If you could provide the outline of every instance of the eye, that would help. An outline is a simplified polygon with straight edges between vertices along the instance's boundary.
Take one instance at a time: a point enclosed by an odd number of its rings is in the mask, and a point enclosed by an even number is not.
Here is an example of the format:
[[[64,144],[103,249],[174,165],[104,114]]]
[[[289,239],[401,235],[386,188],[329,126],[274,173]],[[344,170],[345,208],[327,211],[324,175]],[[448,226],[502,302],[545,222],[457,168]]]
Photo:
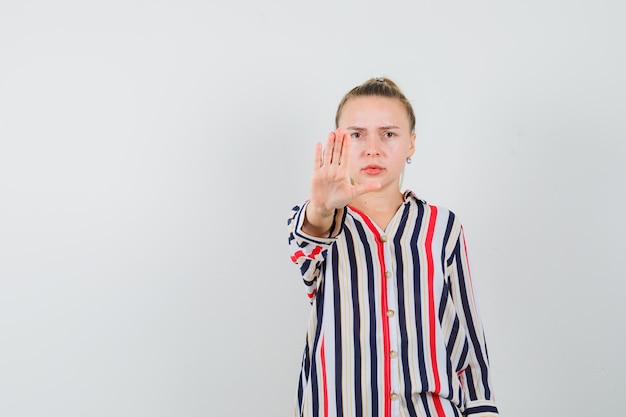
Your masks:
[[[385,132],[383,136],[386,138],[392,138],[396,136],[397,135],[393,132]]]
[[[362,133],[358,132],[355,132],[351,134],[351,137],[354,139],[358,139],[362,137]]]

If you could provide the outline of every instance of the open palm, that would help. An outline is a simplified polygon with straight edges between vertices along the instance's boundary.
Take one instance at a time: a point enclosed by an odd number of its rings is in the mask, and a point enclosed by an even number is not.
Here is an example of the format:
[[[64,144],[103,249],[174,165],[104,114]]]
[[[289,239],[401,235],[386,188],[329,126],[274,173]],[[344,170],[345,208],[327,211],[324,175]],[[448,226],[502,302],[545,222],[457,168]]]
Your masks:
[[[325,147],[318,143],[315,150],[314,164],[311,182],[311,203],[325,211],[329,211],[344,207],[357,196],[380,188],[380,184],[376,182],[369,182],[365,184],[353,184],[350,178],[349,169],[351,138],[339,128],[335,131],[330,133]]]

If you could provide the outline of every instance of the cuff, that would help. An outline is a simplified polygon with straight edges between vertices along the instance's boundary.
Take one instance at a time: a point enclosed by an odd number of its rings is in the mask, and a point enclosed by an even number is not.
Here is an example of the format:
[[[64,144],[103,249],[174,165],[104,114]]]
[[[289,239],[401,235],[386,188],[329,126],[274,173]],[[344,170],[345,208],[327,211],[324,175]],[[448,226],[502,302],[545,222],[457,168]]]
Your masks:
[[[498,409],[492,401],[477,401],[473,402],[466,407],[463,413],[464,416],[470,417],[495,417],[499,416]]]
[[[297,240],[304,241],[309,243],[313,243],[319,245],[323,245],[327,246],[330,245],[336,241],[336,236],[325,238],[310,235],[305,233],[302,229],[305,219],[305,214],[309,201],[308,201],[302,205],[299,210],[296,214],[294,218],[295,223],[294,226],[294,235]],[[335,225],[333,222],[333,229]]]

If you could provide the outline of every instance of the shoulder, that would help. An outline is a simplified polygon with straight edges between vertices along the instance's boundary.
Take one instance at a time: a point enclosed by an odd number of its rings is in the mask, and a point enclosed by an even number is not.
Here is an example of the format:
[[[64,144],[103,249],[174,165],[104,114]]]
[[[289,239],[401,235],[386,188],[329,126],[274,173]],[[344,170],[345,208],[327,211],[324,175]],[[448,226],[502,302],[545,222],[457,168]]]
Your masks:
[[[417,196],[416,193],[410,190],[406,190],[404,194],[405,203],[410,205],[418,209],[423,210],[429,214],[429,215],[433,215],[441,219],[448,219],[453,222],[457,222],[457,217],[454,211],[444,206],[429,203],[425,200]]]

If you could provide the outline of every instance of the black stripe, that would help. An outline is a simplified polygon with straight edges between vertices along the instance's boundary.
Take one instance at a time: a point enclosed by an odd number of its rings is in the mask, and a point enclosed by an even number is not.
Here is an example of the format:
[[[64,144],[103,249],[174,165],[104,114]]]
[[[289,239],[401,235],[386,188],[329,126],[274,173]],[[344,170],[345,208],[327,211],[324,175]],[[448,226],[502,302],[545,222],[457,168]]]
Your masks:
[[[325,282],[326,281],[322,279],[318,288],[318,294],[315,298],[315,303],[317,315],[316,319],[317,319],[314,342],[312,351],[314,356],[311,359],[311,368],[310,381],[312,389],[312,409],[313,417],[319,417],[320,390],[318,389],[317,378],[317,362],[315,359],[315,353],[318,351],[320,339],[322,333],[323,307],[323,297]]]
[[[488,367],[484,357],[480,348],[480,343],[478,334],[474,325],[473,318],[471,313],[470,302],[468,298],[468,290],[472,290],[467,286],[465,277],[463,273],[461,259],[462,255],[460,250],[461,242],[459,241],[455,250],[457,260],[456,260],[458,275],[458,280],[461,296],[461,300],[465,316],[467,318],[466,322],[470,338],[475,349],[474,350],[480,369],[483,384],[485,392],[485,398],[490,399],[491,395],[488,378]],[[472,397],[473,400],[478,398]]]
[[[474,414],[491,412],[492,413],[498,413],[498,411],[497,407],[484,405],[485,406],[479,406],[467,408],[465,411],[465,415],[470,416],[468,415]]]
[[[359,276],[357,268],[356,258],[352,233],[346,227],[345,232],[345,237],[347,248],[348,261],[350,265],[350,270],[351,274],[350,279],[352,300],[353,318],[353,337],[354,359],[354,384],[352,392],[354,393],[355,412],[357,416],[363,415],[362,378],[361,372],[362,362],[362,347],[360,341],[361,322],[360,321],[359,286]],[[338,415],[342,415],[341,410],[337,410]]]
[[[338,415],[342,415],[342,359],[342,335],[341,320],[335,319],[334,322],[334,333],[335,351],[334,355],[335,365],[335,390],[337,411]],[[341,292],[339,284],[339,257],[337,245],[332,245],[332,257],[338,261],[332,262],[333,290],[333,304],[335,316],[341,312]]]
[[[372,412],[372,417],[378,417],[378,393],[379,391],[377,383],[378,379],[377,360],[378,355],[376,341],[377,337],[376,328],[377,320],[376,311],[377,299],[375,291],[374,270],[372,259],[372,254],[369,245],[362,245],[366,262],[366,271],[359,271],[361,279],[365,279],[367,281],[369,309],[369,325],[370,323],[369,336],[370,366],[371,372],[370,385],[372,402],[371,406]],[[360,222],[353,218],[355,227],[359,236],[361,242],[367,242],[367,238],[364,227]]]
[[[405,285],[404,280],[404,265],[402,260],[403,250],[401,245],[402,233],[398,233],[393,240],[396,260],[395,264],[397,269],[396,278],[398,293],[398,318],[400,330],[400,355],[403,365],[402,367],[405,385],[404,396],[406,400],[408,413],[412,417],[418,417],[412,399],[413,388],[410,375],[408,352],[408,334],[404,290]],[[399,231],[404,231],[407,222],[410,205],[407,204],[400,220]]]
[[[302,415],[303,394],[304,389],[303,388],[303,383],[302,376],[299,380],[297,394],[297,401],[299,408],[299,415]]]
[[[305,380],[308,380],[310,373],[311,359],[309,355],[309,349],[310,349],[308,341],[308,334],[305,343],[305,350],[303,356],[303,361],[304,365],[303,368],[304,372]]]
[[[459,358],[459,363],[457,366],[457,372],[461,370],[467,359],[467,356],[469,352],[469,343],[467,339],[465,337],[463,347],[461,354]]]
[[[460,326],[459,319],[455,314],[451,329],[450,334],[446,343],[446,351],[449,359],[451,359],[455,344],[456,344],[459,330]],[[457,371],[459,370],[461,369],[457,369]],[[451,373],[448,375],[452,375]]]
[[[448,394],[447,399],[452,399],[453,393],[452,383],[453,367],[451,360],[452,356],[452,352],[458,331],[458,326],[459,322],[456,316],[455,317],[452,329],[451,334],[446,343],[446,372],[448,376],[447,381],[448,379],[447,390]],[[442,324],[444,315],[449,298],[450,288],[448,281],[444,279],[440,301],[439,316],[439,323]]]
[[[312,260],[308,259],[304,261],[300,267],[300,272],[303,277],[309,268]],[[303,280],[305,284],[309,286],[313,284],[316,281],[309,281]]]
[[[418,211],[416,225],[410,241],[410,246],[412,257],[414,261],[414,301],[415,321],[417,325],[417,339],[419,371],[421,384],[421,389],[424,393],[430,389],[426,371],[427,368],[425,360],[424,343],[423,329],[421,325],[422,321],[421,290],[420,253],[418,245],[418,240],[421,230],[421,226],[424,220],[424,214],[425,210],[423,204],[417,204]]]
[[[429,404],[428,401],[428,396],[425,392],[421,392],[423,393],[420,393],[420,397],[424,406],[425,414],[426,412],[426,417],[432,417],[432,413],[431,415]]]
[[[467,382],[466,387],[468,392],[469,400],[473,401],[477,400],[477,396],[475,388],[475,385],[473,377],[473,373],[469,370],[466,369],[464,373]]]
[[[465,407],[466,401],[466,397],[464,394],[463,387],[461,384],[458,389],[458,397],[460,401],[459,408],[461,408],[463,410]]]
[[[302,364],[298,386],[297,395],[299,411],[300,415],[302,415],[302,410],[304,394],[305,382],[308,381],[310,368],[309,348],[308,344],[308,340],[305,340],[305,347],[303,355]]]
[[[451,234],[455,219],[455,215],[453,212],[449,212],[448,220],[445,231],[443,239],[441,259],[441,264],[444,271],[446,264],[445,251]],[[450,265],[450,262],[447,262],[448,266]]]
[[[450,291],[448,282],[444,279],[439,305],[439,310],[438,315],[439,323],[442,324],[443,322],[443,316],[444,316],[447,304],[447,299]]]

